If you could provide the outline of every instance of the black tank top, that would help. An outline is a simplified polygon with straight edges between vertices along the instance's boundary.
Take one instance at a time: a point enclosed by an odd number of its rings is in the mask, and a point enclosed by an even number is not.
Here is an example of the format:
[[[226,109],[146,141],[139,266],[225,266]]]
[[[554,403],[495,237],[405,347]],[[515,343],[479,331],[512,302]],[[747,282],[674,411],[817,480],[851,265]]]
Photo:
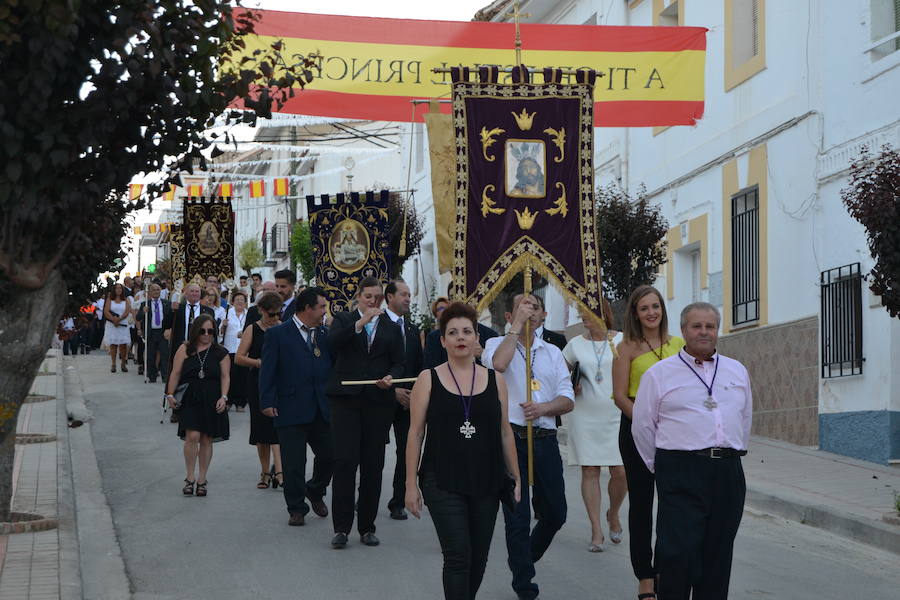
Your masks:
[[[444,388],[435,370],[431,369],[432,387],[426,418],[426,438],[421,472],[434,473],[439,488],[446,491],[472,496],[481,496],[499,493],[505,473],[500,426],[502,416],[494,370],[488,370],[488,382],[485,390],[472,398],[469,420],[476,432],[468,439],[459,431],[465,420],[463,403],[457,390],[452,392]]]

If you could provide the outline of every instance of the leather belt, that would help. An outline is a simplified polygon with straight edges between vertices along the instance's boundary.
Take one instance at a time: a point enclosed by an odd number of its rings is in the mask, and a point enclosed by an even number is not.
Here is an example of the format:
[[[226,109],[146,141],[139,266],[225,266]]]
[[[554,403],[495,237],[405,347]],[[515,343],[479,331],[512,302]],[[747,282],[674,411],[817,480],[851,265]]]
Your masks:
[[[544,437],[551,437],[556,436],[558,430],[533,426],[533,435],[535,438]],[[515,435],[521,439],[527,439],[527,427],[515,424],[510,424]]]
[[[700,450],[678,450],[658,449],[662,452],[669,452],[683,454],[690,454],[714,459],[725,458],[733,458],[743,456],[747,454],[747,450],[738,450],[731,448],[712,447]]]

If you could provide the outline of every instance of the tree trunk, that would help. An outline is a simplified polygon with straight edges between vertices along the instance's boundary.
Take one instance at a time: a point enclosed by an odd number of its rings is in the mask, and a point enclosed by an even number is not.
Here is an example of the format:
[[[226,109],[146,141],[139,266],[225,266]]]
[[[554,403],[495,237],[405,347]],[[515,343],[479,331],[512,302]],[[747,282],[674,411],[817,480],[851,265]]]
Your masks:
[[[49,347],[65,304],[66,288],[58,271],[54,270],[43,287],[33,292],[12,286],[9,295],[0,306],[0,521],[8,521],[11,501],[16,424],[19,411]]]

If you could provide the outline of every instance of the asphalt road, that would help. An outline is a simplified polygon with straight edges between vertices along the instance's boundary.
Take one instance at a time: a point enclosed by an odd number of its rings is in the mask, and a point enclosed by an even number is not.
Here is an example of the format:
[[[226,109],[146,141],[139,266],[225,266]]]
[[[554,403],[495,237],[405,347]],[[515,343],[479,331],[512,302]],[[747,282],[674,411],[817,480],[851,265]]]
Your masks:
[[[134,368],[128,373],[109,374],[109,358],[96,352],[73,361],[79,372],[87,406],[94,414],[93,439],[106,493],[136,600],[208,598],[225,599],[441,599],[441,552],[430,520],[391,521],[384,506],[377,523],[381,547],[363,547],[354,534],[346,551],[330,549],[331,521],[310,514],[304,527],[289,527],[281,491],[255,489],[259,467],[254,448],[248,445],[249,413],[230,413],[232,439],[214,445],[208,498],[182,497],[183,459],[174,424],[159,424],[160,384],[145,384]],[[737,539],[730,597],[736,599],[840,600],[859,597],[894,598],[900,583],[897,557],[807,526],[747,510]],[[569,520],[537,568],[542,599],[580,598],[631,599],[637,593],[628,557],[627,534],[623,543],[597,554],[587,552],[590,530],[580,495],[578,470],[566,468]],[[513,599],[500,514],[480,599]],[[394,462],[393,446],[388,446],[381,505],[386,504]]]

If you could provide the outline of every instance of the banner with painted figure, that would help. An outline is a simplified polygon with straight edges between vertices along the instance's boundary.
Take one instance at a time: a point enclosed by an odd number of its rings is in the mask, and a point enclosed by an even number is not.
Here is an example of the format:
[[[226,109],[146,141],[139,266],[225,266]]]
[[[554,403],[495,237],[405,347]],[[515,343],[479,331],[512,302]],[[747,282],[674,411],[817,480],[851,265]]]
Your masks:
[[[232,217],[232,204],[230,198],[184,198],[184,215],[182,227],[184,236],[183,249],[184,249],[185,283],[204,281],[208,276],[213,275],[223,281],[234,278],[234,221]]]
[[[365,277],[375,277],[385,283],[389,277],[389,240],[388,205],[390,191],[382,189],[379,193],[373,192],[315,196],[311,195],[306,196],[312,249],[315,266],[317,284],[325,290],[331,313],[350,310],[357,291],[357,285]]]
[[[500,292],[512,276],[530,266],[551,281],[565,296],[600,317],[599,245],[596,227],[593,188],[593,72],[580,72],[576,84],[561,84],[559,70],[544,70],[544,84],[530,83],[525,67],[515,70],[516,84],[497,84],[497,68],[480,68],[478,83],[469,82],[469,69],[453,69],[453,122],[456,144],[456,222],[453,261],[452,297],[465,299],[483,309]]]
[[[433,74],[432,68],[460,65],[509,65],[516,30],[514,23],[429,21],[324,15],[271,11],[254,11],[262,19],[254,26],[258,37],[248,38],[245,54],[268,47],[277,40],[284,41],[286,55],[317,55],[313,81],[281,109],[287,113],[391,121],[422,121],[427,109],[423,103],[412,110],[410,100],[441,97],[447,93],[448,74]],[[537,24],[520,25],[526,61],[531,68],[560,67],[595,70],[604,77],[593,90],[595,126],[605,127],[693,125],[704,113],[705,27],[649,27]],[[571,75],[563,75],[562,83],[573,82]],[[500,83],[510,83],[509,75],[503,74]]]

